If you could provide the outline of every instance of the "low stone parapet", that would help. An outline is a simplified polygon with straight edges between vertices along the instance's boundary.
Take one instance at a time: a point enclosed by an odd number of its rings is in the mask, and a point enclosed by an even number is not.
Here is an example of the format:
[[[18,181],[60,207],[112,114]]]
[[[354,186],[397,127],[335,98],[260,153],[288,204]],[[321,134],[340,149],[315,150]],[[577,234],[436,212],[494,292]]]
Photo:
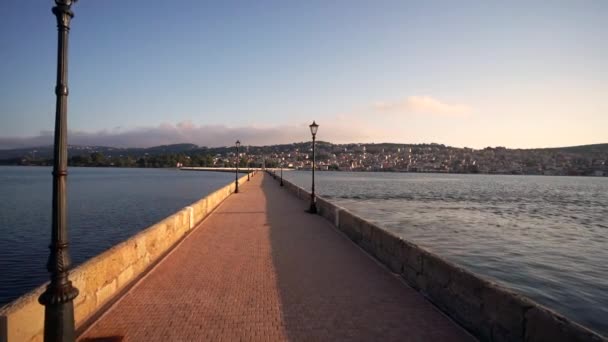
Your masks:
[[[234,173],[238,170],[234,167],[180,167],[179,170],[184,171],[198,171],[219,172],[225,172]],[[238,169],[239,174],[240,173],[255,172],[262,170],[261,168],[255,168],[239,167]]]
[[[498,284],[483,278],[448,261],[428,250],[404,239],[320,197],[317,197],[318,214],[325,218],[363,249],[427,298],[441,310],[482,341],[519,341],[542,342],[608,341],[605,337],[541,305],[522,295],[513,292]],[[310,200],[310,192],[290,182],[283,179],[285,189],[301,199]]]
[[[142,231],[125,241],[96,256],[70,271],[70,279],[80,293],[74,301],[75,326],[79,327],[123,292],[150,269],[224,200],[234,192],[236,182],[232,182],[200,200]],[[0,309],[0,342],[43,341],[44,307],[38,303],[38,297],[44,292],[47,283],[9,303]],[[240,186],[247,182],[247,175],[238,178]]]

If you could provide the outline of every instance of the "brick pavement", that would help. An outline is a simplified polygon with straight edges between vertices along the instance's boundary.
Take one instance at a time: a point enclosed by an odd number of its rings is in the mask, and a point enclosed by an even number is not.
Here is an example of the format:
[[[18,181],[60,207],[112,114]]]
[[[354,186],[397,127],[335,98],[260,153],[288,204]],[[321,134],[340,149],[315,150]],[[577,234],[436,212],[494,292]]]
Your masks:
[[[337,231],[323,218],[305,213],[306,203],[289,194],[267,175],[259,172],[250,182],[240,188],[240,193],[231,196],[184,240],[177,248],[84,333],[80,341],[101,340],[116,336],[124,341],[331,341],[350,340],[373,341],[472,341],[472,337],[443,315],[420,295],[374,261]]]

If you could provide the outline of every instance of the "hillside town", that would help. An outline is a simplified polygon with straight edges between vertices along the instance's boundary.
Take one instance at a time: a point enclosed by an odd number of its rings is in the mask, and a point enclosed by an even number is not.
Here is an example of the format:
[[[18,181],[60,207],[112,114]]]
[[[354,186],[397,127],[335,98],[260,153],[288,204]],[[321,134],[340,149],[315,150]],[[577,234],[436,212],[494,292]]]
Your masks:
[[[322,170],[353,171],[435,172],[442,173],[524,174],[539,175],[583,175],[604,176],[608,175],[608,154],[605,148],[603,151],[583,150],[579,151],[575,148],[522,150],[500,147],[479,149],[450,147],[438,144],[407,145],[391,144],[358,144],[338,145],[322,143],[317,145],[316,156],[317,169]],[[290,148],[284,146],[266,156],[248,155],[255,160],[262,158],[270,159],[270,164],[274,166],[280,160],[285,167],[297,169],[310,169],[312,157],[311,146],[294,146]],[[225,162],[221,156],[216,156],[216,162]]]
[[[539,149],[511,149],[503,147],[488,147],[481,149],[451,147],[440,144],[396,144],[392,143],[372,144],[334,144],[326,142],[317,142],[315,159],[318,170],[343,171],[466,173],[500,174],[608,176],[608,144]],[[70,166],[125,167],[180,167],[184,166],[233,167],[236,162],[236,148],[231,146],[208,148],[190,144],[178,144],[143,148],[120,148],[89,146],[70,146]],[[239,153],[239,167],[282,167],[303,170],[310,169],[312,164],[312,145],[309,141],[299,143],[265,146],[241,146]],[[27,165],[51,165],[51,150],[43,148],[9,151],[0,151],[0,164]]]

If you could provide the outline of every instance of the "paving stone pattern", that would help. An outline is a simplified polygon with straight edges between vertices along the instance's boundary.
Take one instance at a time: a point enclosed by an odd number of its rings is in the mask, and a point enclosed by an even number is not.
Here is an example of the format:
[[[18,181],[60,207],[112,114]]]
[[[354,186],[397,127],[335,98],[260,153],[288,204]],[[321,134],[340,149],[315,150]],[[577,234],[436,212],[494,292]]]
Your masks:
[[[121,340],[126,341],[341,341],[472,341],[472,337],[442,314],[419,294],[373,260],[321,217],[305,213],[308,203],[296,198],[263,173],[259,173],[241,188],[240,192],[231,196],[155,268],[110,309],[81,337],[81,341]]]

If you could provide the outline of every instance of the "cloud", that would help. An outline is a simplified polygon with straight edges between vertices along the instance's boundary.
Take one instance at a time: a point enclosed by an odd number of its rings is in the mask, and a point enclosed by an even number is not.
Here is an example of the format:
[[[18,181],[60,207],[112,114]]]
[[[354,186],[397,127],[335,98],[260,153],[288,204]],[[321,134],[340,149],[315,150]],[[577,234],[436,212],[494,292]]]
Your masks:
[[[188,120],[174,124],[165,122],[153,127],[145,127],[126,130],[116,126],[111,130],[101,130],[96,132],[76,131],[70,131],[68,135],[68,143],[72,145],[79,145],[121,147],[145,147],[181,143],[192,143],[202,146],[214,147],[221,146],[231,146],[238,139],[245,145],[267,145],[305,141],[310,140],[310,133],[308,123],[291,124],[267,126],[254,125],[234,127],[222,125],[197,125]],[[318,136],[320,140],[336,142],[349,142],[367,140],[379,133],[373,131],[357,120],[346,120],[336,118],[321,120]],[[7,149],[27,147],[45,146],[53,144],[53,133],[49,131],[42,131],[39,135],[31,137],[0,137],[0,149]]]
[[[145,147],[181,143],[191,143],[207,147],[230,146],[238,139],[245,145],[271,145],[305,141],[310,140],[309,124],[311,120],[306,122],[274,125],[248,125],[238,126],[216,125],[198,125],[191,121],[184,121],[176,123],[163,122],[155,126],[128,128],[118,126],[93,132],[77,130],[70,131],[68,135],[68,144],[79,145],[121,147]],[[330,116],[312,117],[320,126],[317,139],[338,143],[399,141],[405,136],[411,136],[411,122],[405,128],[400,118],[407,115],[430,115],[446,117],[466,117],[472,112],[471,108],[461,104],[446,103],[429,96],[410,96],[404,100],[392,102],[383,102],[361,108],[357,111]],[[52,145],[53,141],[53,131],[42,131],[38,135],[29,137],[0,137],[0,149],[20,148]],[[380,112],[388,114],[382,121],[380,115],[372,115]]]
[[[19,148],[28,147],[45,146],[53,144],[53,133],[48,131],[41,131],[38,136],[30,137],[0,137],[0,149],[4,149]]]
[[[419,114],[453,117],[464,117],[470,115],[472,111],[472,108],[468,106],[460,104],[448,104],[430,96],[410,96],[404,100],[393,102],[377,102],[372,107],[374,110],[398,115]]]

